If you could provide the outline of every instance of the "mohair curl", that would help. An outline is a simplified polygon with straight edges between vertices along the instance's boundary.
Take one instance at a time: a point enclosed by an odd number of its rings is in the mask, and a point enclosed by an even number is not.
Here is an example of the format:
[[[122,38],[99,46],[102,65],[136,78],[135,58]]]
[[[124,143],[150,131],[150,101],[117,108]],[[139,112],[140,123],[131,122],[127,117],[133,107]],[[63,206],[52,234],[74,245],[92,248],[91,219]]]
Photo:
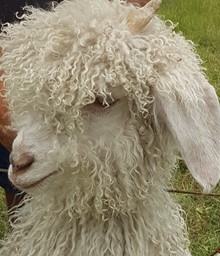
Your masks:
[[[28,6],[19,23],[4,25],[0,41],[3,52],[1,62],[13,129],[19,132],[13,146],[12,157],[19,159],[20,154],[30,154],[34,156],[35,162],[26,173],[15,178],[11,166],[9,172],[9,176],[13,183],[28,193],[22,207],[14,210],[15,223],[12,223],[13,231],[2,243],[0,255],[9,256],[58,256],[62,255],[87,256],[189,256],[187,231],[183,218],[183,211],[167,191],[170,186],[171,175],[180,150],[193,175],[206,191],[216,185],[220,175],[218,165],[220,115],[216,96],[203,73],[202,62],[195,52],[193,43],[173,31],[174,25],[161,20],[157,15],[141,32],[132,33],[127,24],[127,17],[129,13],[139,8],[119,0],[110,1],[100,0],[65,0],[58,5],[53,4],[50,10],[46,11]],[[213,167],[208,174],[205,167],[211,162]],[[29,190],[24,187],[34,183],[38,184]]]

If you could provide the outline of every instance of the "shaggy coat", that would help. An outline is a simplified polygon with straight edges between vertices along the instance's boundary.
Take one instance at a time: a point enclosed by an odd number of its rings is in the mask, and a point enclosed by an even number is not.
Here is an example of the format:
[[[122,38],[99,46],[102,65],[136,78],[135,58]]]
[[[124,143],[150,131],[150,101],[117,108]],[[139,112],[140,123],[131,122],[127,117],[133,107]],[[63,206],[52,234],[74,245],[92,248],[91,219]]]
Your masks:
[[[3,242],[0,251],[0,256],[189,256],[189,242],[181,208],[167,191],[179,151],[192,174],[205,191],[209,192],[217,183],[220,177],[219,165],[220,135],[220,117],[219,104],[214,90],[205,77],[201,63],[192,43],[173,31],[174,25],[155,16],[142,31],[131,31],[128,25],[127,18],[132,11],[137,12],[139,8],[119,0],[110,1],[100,0],[64,0],[60,5],[55,5],[48,11],[26,7],[27,12],[19,23],[5,25],[0,42],[4,54],[1,58],[1,68],[5,70],[4,77],[12,122],[12,126],[18,133],[13,145],[12,158],[15,163],[28,156],[32,161],[20,172],[13,171],[13,164],[9,169],[9,176],[14,185],[31,195],[27,196],[22,207],[14,212],[16,219],[13,230]]]

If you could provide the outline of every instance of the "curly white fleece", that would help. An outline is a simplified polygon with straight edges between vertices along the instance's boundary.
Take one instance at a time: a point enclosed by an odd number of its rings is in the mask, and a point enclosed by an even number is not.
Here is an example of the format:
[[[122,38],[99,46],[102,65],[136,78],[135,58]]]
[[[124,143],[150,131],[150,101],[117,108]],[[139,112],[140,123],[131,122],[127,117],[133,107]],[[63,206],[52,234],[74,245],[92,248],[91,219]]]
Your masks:
[[[22,22],[3,27],[3,38],[0,43],[4,53],[2,59],[1,67],[6,71],[4,77],[7,87],[7,94],[13,126],[19,131],[23,126],[23,120],[28,116],[38,116],[36,121],[43,129],[53,131],[59,143],[50,150],[59,152],[59,157],[53,159],[62,171],[58,178],[49,180],[48,189],[45,193],[37,193],[25,200],[25,205],[15,213],[17,219],[12,232],[3,243],[0,254],[6,256],[111,256],[187,256],[189,243],[181,209],[166,191],[170,184],[171,173],[176,161],[176,144],[167,126],[159,120],[153,92],[155,88],[162,94],[169,95],[169,100],[181,102],[190,112],[189,105],[193,102],[199,105],[199,99],[205,93],[196,80],[190,87],[191,79],[174,70],[181,69],[186,73],[201,73],[201,81],[205,81],[198,56],[194,52],[192,43],[186,41],[182,35],[173,32],[173,26],[155,17],[141,33],[132,34],[127,27],[126,18],[129,12],[137,8],[118,0],[111,2],[100,0],[93,1],[85,0],[65,1],[48,11],[27,7],[27,14],[23,15]],[[101,96],[107,102],[108,97],[122,98],[127,111],[123,116],[126,121],[116,134],[114,124],[109,123],[109,129],[102,134],[94,137],[95,132],[86,131],[87,113],[84,109],[89,104],[93,104],[97,96]]]

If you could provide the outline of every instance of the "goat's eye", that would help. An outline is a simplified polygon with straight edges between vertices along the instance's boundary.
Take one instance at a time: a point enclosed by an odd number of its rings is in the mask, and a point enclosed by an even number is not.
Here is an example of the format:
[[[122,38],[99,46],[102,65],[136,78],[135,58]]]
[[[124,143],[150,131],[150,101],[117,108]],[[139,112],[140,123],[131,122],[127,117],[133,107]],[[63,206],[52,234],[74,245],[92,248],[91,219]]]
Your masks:
[[[111,97],[110,96],[105,99],[103,97],[99,96],[97,96],[95,101],[94,103],[99,106],[103,108],[108,107],[114,104],[114,102],[115,104],[117,100],[115,100]]]

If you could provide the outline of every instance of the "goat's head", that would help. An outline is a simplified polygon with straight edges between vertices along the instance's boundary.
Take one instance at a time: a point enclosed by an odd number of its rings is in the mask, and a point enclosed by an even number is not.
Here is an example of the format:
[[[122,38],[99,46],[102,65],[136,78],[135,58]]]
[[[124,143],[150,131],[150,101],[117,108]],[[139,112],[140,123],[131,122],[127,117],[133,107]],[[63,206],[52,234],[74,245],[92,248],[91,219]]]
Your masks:
[[[199,183],[208,191],[217,183],[220,177],[219,165],[220,135],[219,129],[220,117],[218,101],[214,91],[205,78],[200,67],[200,61],[193,52],[192,45],[181,36],[173,33],[172,28],[166,27],[164,22],[154,16],[160,2],[152,0],[142,9],[117,1],[110,2],[101,0],[97,1],[81,1],[66,1],[57,6],[50,12],[29,8],[29,14],[24,16],[24,22],[3,29],[7,32],[6,39],[1,41],[4,53],[2,58],[13,124],[19,133],[14,142],[11,158],[12,162],[9,172],[10,179],[18,187],[32,193],[39,191],[39,187],[43,190],[52,188],[57,181],[56,175],[68,177],[64,182],[78,184],[78,190],[88,189],[100,191],[100,197],[106,197],[115,195],[119,203],[124,194],[120,194],[121,187],[126,188],[127,198],[138,198],[142,196],[140,190],[146,191],[146,185],[152,174],[147,168],[163,168],[172,160],[176,142],[190,170]],[[139,192],[132,190],[133,186],[139,186]],[[142,18],[145,13],[149,15],[146,19]]]

